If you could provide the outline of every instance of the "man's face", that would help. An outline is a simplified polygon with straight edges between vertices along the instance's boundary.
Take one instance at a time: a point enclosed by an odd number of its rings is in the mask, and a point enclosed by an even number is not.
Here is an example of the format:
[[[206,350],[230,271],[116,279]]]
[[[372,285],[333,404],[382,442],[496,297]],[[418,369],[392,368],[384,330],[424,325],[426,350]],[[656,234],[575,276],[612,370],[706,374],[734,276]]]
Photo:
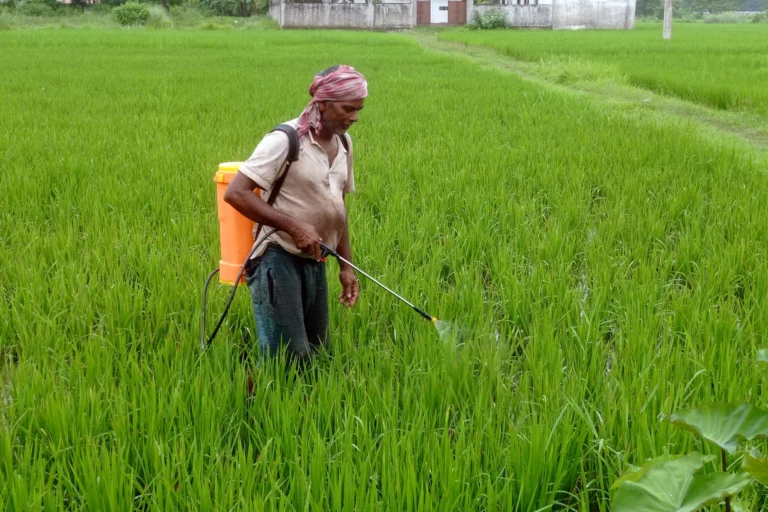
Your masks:
[[[321,103],[321,113],[323,128],[332,134],[339,135],[346,133],[349,129],[358,119],[358,112],[364,108],[364,99],[350,101],[329,101]]]

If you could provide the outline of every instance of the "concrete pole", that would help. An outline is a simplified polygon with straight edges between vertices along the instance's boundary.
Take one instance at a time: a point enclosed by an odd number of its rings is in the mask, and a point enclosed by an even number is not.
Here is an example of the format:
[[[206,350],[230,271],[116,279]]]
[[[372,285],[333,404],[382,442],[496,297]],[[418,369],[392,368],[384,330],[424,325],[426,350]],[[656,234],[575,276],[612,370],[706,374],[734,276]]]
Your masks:
[[[466,13],[466,24],[467,24],[471,23],[473,19],[474,7],[474,0],[467,0],[466,5],[467,6]]]
[[[664,15],[664,21],[663,36],[664,40],[670,40],[672,35],[673,4],[673,0],[665,0]]]

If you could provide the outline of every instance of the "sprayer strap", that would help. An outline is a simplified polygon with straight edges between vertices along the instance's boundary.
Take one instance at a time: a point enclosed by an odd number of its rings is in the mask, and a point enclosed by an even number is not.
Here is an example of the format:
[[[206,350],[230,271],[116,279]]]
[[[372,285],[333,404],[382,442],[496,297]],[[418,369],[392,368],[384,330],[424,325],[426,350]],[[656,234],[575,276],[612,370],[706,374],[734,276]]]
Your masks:
[[[284,170],[280,177],[274,183],[269,197],[266,202],[270,207],[274,203],[285,180],[292,163],[299,159],[299,154],[300,141],[296,130],[288,124],[281,124],[272,130],[271,132],[280,131],[286,134],[289,140],[289,148]],[[260,224],[254,234],[254,240],[257,240],[264,226]]]
[[[281,124],[271,131],[281,131],[287,135],[289,140],[289,148],[286,163],[286,168],[282,174],[274,184],[270,193],[270,196],[267,201],[267,204],[272,205],[277,197],[290,168],[292,163],[299,159],[299,147],[300,143],[298,134],[294,128],[286,124]]]

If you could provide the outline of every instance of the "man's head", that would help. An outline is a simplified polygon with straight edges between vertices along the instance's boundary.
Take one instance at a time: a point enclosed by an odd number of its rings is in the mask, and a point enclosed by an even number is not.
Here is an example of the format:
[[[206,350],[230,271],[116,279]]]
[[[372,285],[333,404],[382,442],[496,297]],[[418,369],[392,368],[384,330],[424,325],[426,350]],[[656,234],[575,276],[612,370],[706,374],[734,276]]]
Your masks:
[[[301,117],[299,123],[298,131],[301,136],[311,129],[316,133],[323,131],[329,134],[344,134],[357,120],[359,111],[363,108],[365,99],[368,93],[366,79],[352,67],[342,65],[331,67],[317,74],[308,92],[314,98],[307,107]]]
[[[332,134],[341,135],[345,133],[358,119],[358,112],[364,108],[365,96],[357,99],[343,100],[334,100],[320,101],[318,104],[321,115],[322,125],[327,132]],[[318,76],[325,78],[338,71],[341,67],[337,65],[329,68],[319,73]]]

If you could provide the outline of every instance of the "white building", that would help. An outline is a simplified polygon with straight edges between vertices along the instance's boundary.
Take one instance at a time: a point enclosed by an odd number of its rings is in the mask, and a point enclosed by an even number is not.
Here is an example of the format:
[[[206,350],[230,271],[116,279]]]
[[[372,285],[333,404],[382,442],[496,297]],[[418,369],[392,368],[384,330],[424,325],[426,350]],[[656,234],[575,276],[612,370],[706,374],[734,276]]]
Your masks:
[[[284,0],[270,0],[269,14],[282,28],[340,28],[363,29],[406,29],[421,25],[462,25],[472,18],[476,11],[481,13],[491,9],[498,9],[505,12],[511,26],[559,29],[634,29],[635,0],[499,0],[499,4],[474,5],[474,0],[303,0],[299,2]]]

